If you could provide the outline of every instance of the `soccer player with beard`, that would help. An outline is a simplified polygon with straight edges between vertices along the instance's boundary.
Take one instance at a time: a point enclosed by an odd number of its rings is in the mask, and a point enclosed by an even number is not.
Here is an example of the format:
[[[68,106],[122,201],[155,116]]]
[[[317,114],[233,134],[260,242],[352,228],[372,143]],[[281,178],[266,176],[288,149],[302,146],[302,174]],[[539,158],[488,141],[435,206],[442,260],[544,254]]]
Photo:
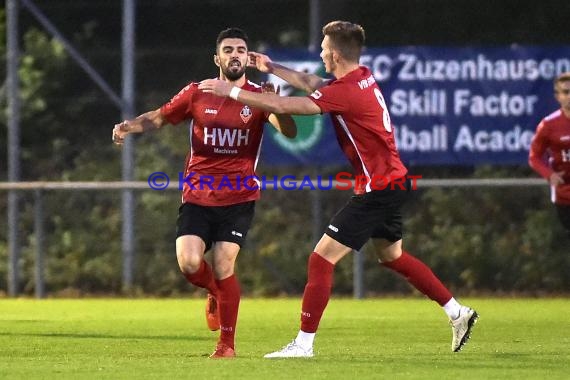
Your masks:
[[[547,179],[551,187],[551,199],[556,209],[559,220],[570,236],[570,72],[566,72],[559,75],[554,81],[554,97],[560,105],[559,109],[542,119],[538,125],[532,141],[529,156],[529,164],[538,174]]]
[[[478,317],[476,311],[459,303],[425,263],[403,250],[402,235],[402,207],[409,195],[411,183],[406,178],[407,170],[401,161],[395,143],[394,134],[385,100],[370,70],[358,64],[364,42],[364,29],[359,25],[343,21],[333,21],[324,26],[321,57],[326,71],[336,78],[329,82],[315,75],[294,71],[273,62],[266,55],[250,52],[250,60],[260,71],[277,75],[295,87],[309,92],[310,96],[283,97],[273,94],[257,94],[218,80],[204,80],[198,88],[237,100],[243,103],[272,112],[309,115],[330,112],[339,144],[353,167],[356,177],[372,179],[377,178],[391,180],[390,184],[369,182],[355,187],[355,194],[334,217],[309,258],[308,267],[308,279],[303,296],[300,331],[294,341],[278,351],[265,355],[266,358],[313,357],[313,343],[320,320],[329,300],[333,281],[333,273],[336,263],[353,250],[358,250],[370,239],[381,264],[406,278],[415,288],[439,304],[449,317],[452,330],[452,351],[458,352],[466,342]]]
[[[113,132],[113,142],[121,145],[128,134],[141,133],[160,128],[167,124],[189,123],[190,149],[186,159],[182,197],[177,223],[176,253],[179,266],[186,279],[194,285],[208,290],[206,313],[208,326],[212,331],[221,330],[217,346],[210,358],[230,358],[235,356],[235,334],[240,296],[240,287],[234,271],[235,262],[240,249],[244,242],[254,214],[254,204],[260,197],[260,189],[255,176],[255,169],[260,151],[264,124],[268,121],[281,133],[290,138],[296,137],[296,124],[290,115],[269,113],[257,108],[200,91],[197,83],[190,83],[162,107],[115,125]],[[248,58],[248,38],[240,28],[230,28],[220,32],[217,38],[214,62],[219,68],[219,79],[239,88],[254,92],[274,91],[271,85],[263,88],[247,80],[245,74]],[[205,253],[212,248],[212,267],[204,259]]]

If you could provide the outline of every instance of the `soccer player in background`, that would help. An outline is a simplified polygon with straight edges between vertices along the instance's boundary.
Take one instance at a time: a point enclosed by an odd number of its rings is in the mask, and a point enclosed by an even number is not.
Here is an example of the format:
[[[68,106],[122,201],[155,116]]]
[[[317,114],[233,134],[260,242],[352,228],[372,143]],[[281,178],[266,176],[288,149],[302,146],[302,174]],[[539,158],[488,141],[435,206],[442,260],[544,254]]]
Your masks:
[[[554,80],[554,97],[560,105],[559,109],[542,119],[538,125],[530,147],[529,158],[529,164],[538,174],[547,179],[551,187],[551,199],[556,209],[559,220],[570,236],[570,72],[564,72]]]
[[[121,145],[128,134],[141,133],[160,128],[167,124],[189,123],[190,148],[186,159],[182,200],[177,220],[176,251],[179,268],[189,283],[208,290],[206,313],[208,326],[212,331],[221,330],[217,346],[210,358],[230,358],[235,356],[235,334],[240,298],[240,287],[234,269],[236,258],[244,242],[254,214],[255,201],[260,198],[260,186],[253,177],[260,152],[264,124],[268,121],[281,133],[290,138],[297,136],[296,124],[290,115],[268,113],[258,108],[248,106],[234,100],[221,98],[198,90],[198,83],[190,83],[162,107],[115,125],[113,132],[113,141]],[[248,38],[240,28],[230,28],[220,32],[217,38],[214,62],[219,68],[219,80],[252,92],[274,91],[271,85],[265,88],[248,81],[245,75],[248,58]],[[212,255],[212,267],[204,259],[205,253],[211,249]]]
[[[282,97],[274,94],[257,94],[219,80],[207,80],[200,83],[199,88],[272,112],[304,115],[330,113],[341,148],[353,167],[356,176],[394,180],[382,190],[374,190],[378,185],[370,182],[354,188],[355,195],[333,218],[308,260],[308,279],[303,296],[300,331],[292,342],[278,351],[265,355],[265,358],[312,357],[315,334],[331,293],[335,264],[353,250],[359,250],[370,237],[381,265],[400,274],[421,292],[442,306],[452,325],[452,351],[458,352],[466,342],[478,317],[474,309],[459,304],[450,292],[424,263],[402,249],[402,207],[410,192],[410,181],[406,180],[407,170],[401,161],[395,143],[394,134],[385,100],[369,69],[358,64],[365,37],[363,28],[359,25],[343,21],[335,21],[324,25],[321,56],[327,73],[332,74],[335,79],[329,82],[315,75],[294,71],[273,62],[265,55],[250,52],[250,60],[260,71],[277,75],[295,87],[307,91],[311,96]]]

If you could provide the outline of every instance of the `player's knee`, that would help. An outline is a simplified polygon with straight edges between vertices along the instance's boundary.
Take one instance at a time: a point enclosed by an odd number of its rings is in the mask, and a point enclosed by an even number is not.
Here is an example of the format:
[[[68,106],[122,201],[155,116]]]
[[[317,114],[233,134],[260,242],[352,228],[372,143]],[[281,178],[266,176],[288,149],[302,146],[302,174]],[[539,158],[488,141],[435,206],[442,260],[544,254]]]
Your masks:
[[[179,266],[181,272],[187,274],[191,274],[197,272],[200,268],[202,260],[202,255],[197,254],[187,251],[177,252],[177,258]]]
[[[387,249],[383,249],[378,252],[377,251],[377,256],[380,262],[383,263],[388,263],[394,261],[399,258],[402,254],[402,250]]]

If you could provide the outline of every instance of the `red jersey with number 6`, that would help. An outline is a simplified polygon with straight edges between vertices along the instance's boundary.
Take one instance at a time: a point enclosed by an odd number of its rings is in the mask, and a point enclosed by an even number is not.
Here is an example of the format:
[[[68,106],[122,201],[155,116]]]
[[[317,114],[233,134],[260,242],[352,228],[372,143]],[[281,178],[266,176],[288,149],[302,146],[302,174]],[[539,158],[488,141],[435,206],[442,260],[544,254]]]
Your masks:
[[[255,171],[260,152],[264,125],[268,120],[269,114],[259,109],[249,107],[229,98],[219,97],[198,90],[198,83],[190,83],[161,108],[161,113],[170,124],[177,124],[185,120],[189,120],[190,146],[184,170],[184,175],[179,177],[179,182],[182,186],[182,201],[205,206],[225,206],[260,199],[260,188]],[[247,80],[242,89],[261,93],[261,87]]]
[[[329,112],[332,118],[337,138],[341,148],[353,167],[356,176],[362,176],[371,181],[355,181],[361,186],[355,186],[354,190],[355,194],[362,194],[381,187],[388,182],[405,176],[408,172],[401,160],[396,146],[394,134],[385,100],[372,74],[368,68],[362,66],[343,77],[330,82],[325,86],[310,94],[309,98],[321,108],[322,113]]]
[[[547,180],[553,172],[564,172],[563,177],[565,183],[556,187],[551,189],[552,202],[557,204],[570,205],[570,119],[560,109],[546,117],[539,123],[531,144],[529,156],[529,165],[539,174]]]

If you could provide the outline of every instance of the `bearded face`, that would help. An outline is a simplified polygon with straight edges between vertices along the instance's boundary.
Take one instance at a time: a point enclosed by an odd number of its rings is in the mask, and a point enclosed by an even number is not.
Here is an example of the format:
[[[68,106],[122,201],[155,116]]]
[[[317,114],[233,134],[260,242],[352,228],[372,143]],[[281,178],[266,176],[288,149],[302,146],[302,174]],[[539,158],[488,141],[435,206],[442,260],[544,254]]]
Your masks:
[[[220,44],[218,51],[216,62],[220,68],[221,74],[230,81],[235,81],[239,79],[244,75],[246,68],[248,56],[248,51],[247,46],[244,40],[237,38],[228,38],[223,40]]]
[[[235,81],[242,77],[245,73],[246,66],[238,59],[232,59],[225,65],[222,63],[220,66],[221,71],[224,76],[231,81]]]

